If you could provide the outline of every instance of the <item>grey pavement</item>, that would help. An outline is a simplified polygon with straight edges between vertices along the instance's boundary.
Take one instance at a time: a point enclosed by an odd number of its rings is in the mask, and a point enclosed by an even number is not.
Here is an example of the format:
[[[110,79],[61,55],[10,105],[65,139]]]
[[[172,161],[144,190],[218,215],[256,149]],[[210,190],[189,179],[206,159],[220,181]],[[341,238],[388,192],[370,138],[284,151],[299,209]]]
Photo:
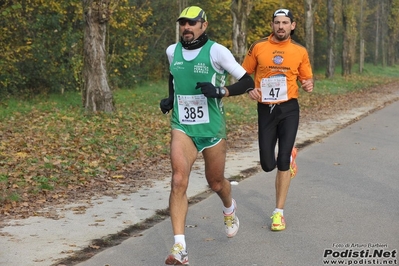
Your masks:
[[[300,149],[297,158],[298,176],[292,181],[285,210],[287,229],[281,232],[273,232],[269,230],[271,213],[274,208],[275,200],[274,183],[275,171],[268,173],[259,173],[233,186],[233,197],[237,200],[240,222],[240,230],[234,238],[229,239],[224,234],[220,200],[215,194],[189,208],[186,233],[190,265],[228,265],[232,266],[245,265],[252,266],[279,265],[289,266],[332,265],[334,260],[340,260],[343,265],[398,265],[397,252],[399,248],[399,118],[399,102],[394,102],[386,107],[317,142]],[[163,265],[164,259],[173,243],[170,218],[143,232],[142,236],[128,239],[119,245],[108,249],[77,265],[80,266],[128,266],[137,265],[150,266]]]

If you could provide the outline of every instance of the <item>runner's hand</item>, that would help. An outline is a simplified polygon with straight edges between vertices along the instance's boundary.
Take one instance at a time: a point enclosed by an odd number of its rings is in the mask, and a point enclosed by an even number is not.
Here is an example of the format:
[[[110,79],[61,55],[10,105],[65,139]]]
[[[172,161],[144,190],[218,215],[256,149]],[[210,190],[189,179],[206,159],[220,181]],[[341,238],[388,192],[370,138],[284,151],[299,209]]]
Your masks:
[[[215,87],[212,83],[208,82],[197,82],[196,90],[197,89],[201,88],[202,93],[207,97],[210,98],[221,98],[225,96],[225,90],[223,90],[219,87]]]
[[[259,88],[254,88],[256,89],[251,89],[253,90],[248,91],[249,97],[253,100],[260,101],[261,99],[261,93]]]
[[[301,85],[304,91],[308,92],[312,92],[313,91],[314,83],[313,79],[309,79],[307,80],[303,80],[301,81]]]
[[[172,99],[170,98],[165,98],[160,101],[160,108],[163,113],[163,114],[167,114],[172,108],[173,110],[173,97]]]

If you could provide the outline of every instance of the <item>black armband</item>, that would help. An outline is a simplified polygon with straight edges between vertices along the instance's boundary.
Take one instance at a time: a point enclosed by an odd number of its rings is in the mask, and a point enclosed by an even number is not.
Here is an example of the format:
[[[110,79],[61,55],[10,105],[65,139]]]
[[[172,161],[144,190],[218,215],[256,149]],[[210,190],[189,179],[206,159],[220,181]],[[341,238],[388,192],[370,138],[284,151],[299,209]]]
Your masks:
[[[171,99],[175,98],[174,97],[174,89],[173,80],[173,76],[170,72],[169,76],[169,80],[168,84],[169,92],[168,98]]]
[[[245,72],[244,76],[239,79],[239,81],[231,85],[225,87],[229,90],[229,96],[231,96],[240,95],[253,89],[255,85],[252,77],[246,73]]]

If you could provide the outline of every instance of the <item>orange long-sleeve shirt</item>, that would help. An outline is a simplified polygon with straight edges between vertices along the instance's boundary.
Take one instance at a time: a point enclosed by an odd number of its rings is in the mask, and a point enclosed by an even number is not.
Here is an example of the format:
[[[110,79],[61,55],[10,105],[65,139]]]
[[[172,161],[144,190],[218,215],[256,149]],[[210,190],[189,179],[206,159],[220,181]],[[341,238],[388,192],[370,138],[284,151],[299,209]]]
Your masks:
[[[304,80],[313,78],[311,66],[306,48],[297,43],[290,38],[282,42],[276,42],[272,40],[272,33],[271,35],[252,44],[242,64],[247,73],[251,74],[255,73],[254,77],[255,83],[255,88],[261,88],[261,83],[265,85],[266,78],[274,76],[278,76],[283,74],[286,78],[287,98],[282,100],[277,98],[272,102],[267,101],[266,96],[262,95],[263,100],[258,101],[266,104],[282,102],[299,96],[297,80]]]

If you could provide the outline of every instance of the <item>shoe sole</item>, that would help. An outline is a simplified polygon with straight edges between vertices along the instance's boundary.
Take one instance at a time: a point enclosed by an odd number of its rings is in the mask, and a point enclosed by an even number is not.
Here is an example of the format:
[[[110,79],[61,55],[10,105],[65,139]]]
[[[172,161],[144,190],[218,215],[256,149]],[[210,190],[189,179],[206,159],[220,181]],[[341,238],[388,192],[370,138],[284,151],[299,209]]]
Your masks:
[[[285,227],[281,229],[275,228],[271,228],[271,231],[275,232],[280,231],[282,231],[286,229]]]
[[[170,257],[169,255],[165,261],[165,265],[189,265],[187,261],[187,263],[183,263],[174,258],[171,254]]]

